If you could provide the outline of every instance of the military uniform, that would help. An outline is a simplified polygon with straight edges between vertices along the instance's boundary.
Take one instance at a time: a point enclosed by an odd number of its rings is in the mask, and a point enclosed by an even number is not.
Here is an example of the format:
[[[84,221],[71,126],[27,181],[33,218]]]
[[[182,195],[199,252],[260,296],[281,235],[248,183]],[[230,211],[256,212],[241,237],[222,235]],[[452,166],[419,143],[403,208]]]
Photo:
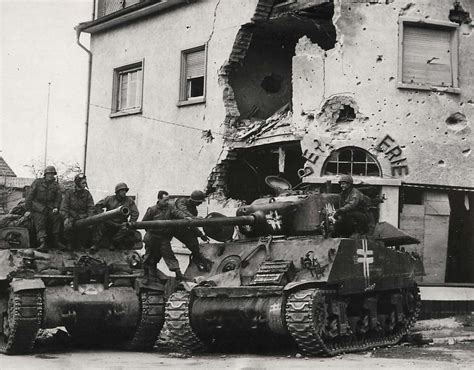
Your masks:
[[[180,270],[178,261],[172,250],[170,242],[172,238],[171,230],[165,229],[150,229],[145,232],[144,240],[146,253],[144,259],[145,276],[156,277],[157,271],[157,263],[163,258],[170,271],[178,272]],[[157,204],[147,209],[146,213],[143,218],[143,221],[179,219],[185,218],[186,214],[176,208],[171,204],[166,201],[158,201]]]
[[[130,212],[129,216],[121,216],[105,222],[101,225],[101,243],[109,247],[113,246],[117,247],[122,245],[128,247],[133,245],[137,241],[141,241],[141,235],[139,232],[121,227],[122,223],[126,222],[128,217],[130,222],[134,222],[138,220],[139,212],[134,200],[130,197],[119,198],[115,195],[111,195],[101,200],[95,205],[96,209],[100,212],[104,209],[108,211],[124,206],[128,208]]]
[[[189,227],[189,228],[177,231],[172,235],[184,244],[192,253],[192,258],[199,268],[203,270],[210,270],[213,262],[201,254],[198,238],[199,237],[207,241],[208,239],[206,235],[197,227]],[[195,197],[197,202],[203,202],[205,195],[200,191],[193,191],[190,198],[178,198],[175,202],[176,208],[183,212],[188,217],[195,218],[198,214],[196,203],[193,199]]]
[[[55,180],[47,181],[43,178],[39,178],[34,181],[28,194],[26,200],[26,209],[30,211],[36,232],[36,237],[40,244],[47,238],[47,229],[50,229],[53,237],[57,242],[59,235],[61,224],[61,218],[59,213],[53,213],[53,209],[59,209],[61,202],[61,193],[59,185]]]
[[[342,216],[335,222],[335,231],[333,236],[339,236],[348,237],[355,232],[366,233],[368,232],[370,226],[373,222],[369,209],[371,204],[370,198],[352,186],[341,192],[339,207],[335,215],[338,216]]]
[[[76,187],[73,189],[69,189],[64,193],[60,208],[60,212],[65,221],[65,236],[73,248],[76,248],[82,246],[88,246],[92,241],[93,236],[95,236],[95,232],[93,228],[87,228],[80,230],[67,229],[66,225],[71,224],[78,220],[95,215],[95,210],[94,203],[91,193],[86,189],[79,189]]]

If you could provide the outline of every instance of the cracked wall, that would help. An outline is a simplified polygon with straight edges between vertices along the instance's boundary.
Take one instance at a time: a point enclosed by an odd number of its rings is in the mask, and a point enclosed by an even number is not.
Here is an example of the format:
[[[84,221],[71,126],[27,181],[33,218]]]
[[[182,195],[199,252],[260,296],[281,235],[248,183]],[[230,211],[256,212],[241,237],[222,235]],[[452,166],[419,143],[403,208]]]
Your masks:
[[[365,2],[344,0],[337,0],[335,4],[335,10],[333,20],[337,30],[337,44],[333,49],[324,50],[304,36],[299,40],[293,60],[293,105],[295,125],[306,134],[302,142],[303,150],[314,151],[314,138],[319,138],[318,163],[310,164],[314,171],[314,178],[320,176],[324,160],[332,150],[349,145],[361,146],[375,156],[381,164],[384,178],[400,178],[408,182],[472,187],[474,183],[474,162],[471,155],[474,142],[472,127],[474,120],[473,49],[472,22],[467,23],[465,13],[472,14],[474,6],[471,2],[461,1],[464,17],[459,28],[459,94],[397,88],[398,75],[398,24],[400,16],[413,17],[423,20],[440,20],[449,22],[450,12],[453,8],[453,1],[439,1],[435,5],[428,1]],[[331,120],[326,111],[332,100],[341,98],[350,99],[357,108],[355,117],[352,121],[337,122],[337,108]],[[388,148],[381,149],[379,145],[389,134],[391,147],[398,146],[402,154],[396,158],[387,154]],[[393,160],[406,158],[407,170],[393,171]]]

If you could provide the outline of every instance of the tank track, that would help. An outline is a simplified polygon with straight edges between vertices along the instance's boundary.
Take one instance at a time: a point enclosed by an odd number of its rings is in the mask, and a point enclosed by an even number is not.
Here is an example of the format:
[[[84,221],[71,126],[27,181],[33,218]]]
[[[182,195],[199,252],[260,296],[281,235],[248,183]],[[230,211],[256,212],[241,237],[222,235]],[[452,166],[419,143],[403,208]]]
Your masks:
[[[420,310],[421,303],[417,287],[410,290],[404,290],[405,293],[413,293],[413,297],[415,301],[413,312],[411,312],[405,324],[389,333],[376,333],[357,337],[355,334],[329,338],[325,334],[325,329],[328,324],[328,315],[327,306],[328,298],[337,297],[335,291],[315,289],[308,289],[292,293],[288,298],[286,306],[286,321],[288,330],[296,342],[299,348],[304,354],[314,356],[333,356],[344,353],[361,351],[376,347],[392,345],[398,343],[403,336],[408,332],[415,322]]]
[[[146,350],[151,350],[155,342],[159,335],[164,323],[164,296],[162,292],[150,290],[142,290],[140,294],[140,301],[141,313],[137,328],[133,337],[130,341],[128,345],[129,350],[137,351]]]
[[[170,339],[170,346],[175,348],[177,350],[188,352],[201,352],[206,350],[207,346],[194,332],[191,326],[190,317],[190,297],[189,292],[179,291],[174,293],[170,296],[166,305],[165,318],[165,329],[168,331]]]
[[[43,307],[43,298],[41,290],[26,290],[28,291],[11,292],[8,304],[8,308],[9,315],[3,319],[8,321],[8,335],[0,334],[0,353],[11,355],[28,353],[32,351],[42,321]],[[4,328],[6,327],[4,322]]]

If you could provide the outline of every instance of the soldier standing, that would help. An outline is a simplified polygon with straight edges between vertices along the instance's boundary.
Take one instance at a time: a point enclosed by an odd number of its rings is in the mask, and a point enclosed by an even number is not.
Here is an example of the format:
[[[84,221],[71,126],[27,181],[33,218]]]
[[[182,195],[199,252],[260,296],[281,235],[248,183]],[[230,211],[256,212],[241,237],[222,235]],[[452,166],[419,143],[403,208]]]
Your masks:
[[[75,188],[66,190],[63,197],[61,204],[60,212],[64,219],[65,236],[74,250],[82,246],[87,246],[92,241],[93,231],[91,228],[86,228],[82,230],[73,230],[74,223],[78,220],[91,216],[95,214],[94,202],[91,194],[87,189],[87,182],[85,174],[77,174],[74,179]]]
[[[177,281],[183,280],[183,275],[180,270],[179,263],[171,247],[171,242],[172,237],[171,230],[163,228],[159,229],[151,229],[147,230],[144,239],[146,253],[144,259],[144,275],[145,279],[157,279],[157,263],[163,258],[170,271],[175,272]],[[142,221],[180,219],[186,218],[186,214],[169,203],[169,196],[168,192],[162,190],[158,192],[158,201],[155,205],[147,209]]]
[[[209,238],[196,227],[192,227],[175,232],[174,236],[186,246],[192,253],[192,258],[199,268],[204,270],[209,271],[213,263],[212,261],[202,255],[199,246],[198,237],[205,241],[209,241]],[[183,212],[187,217],[194,218],[198,217],[198,212],[197,207],[204,202],[206,196],[201,190],[194,190],[191,194],[189,198],[180,198],[175,201],[176,208]]]
[[[33,183],[26,199],[26,209],[30,210],[36,232],[36,236],[38,241],[38,251],[47,251],[46,239],[50,230],[54,247],[60,249],[66,248],[59,240],[59,236],[61,224],[61,217],[59,213],[59,209],[61,201],[61,193],[59,185],[55,178],[57,173],[54,166],[47,166],[44,171],[44,178],[36,179]]]
[[[139,212],[134,200],[126,195],[129,189],[125,183],[118,183],[115,188],[115,195],[108,196],[98,202],[95,206],[99,213],[104,210],[109,211],[124,206],[128,208],[130,212],[129,216],[119,216],[111,220],[106,221],[101,225],[102,243],[111,248],[115,248],[121,246],[132,246],[137,240],[141,240],[141,234],[138,232],[133,230],[127,229],[124,223],[128,221],[133,222],[137,221],[139,216]]]

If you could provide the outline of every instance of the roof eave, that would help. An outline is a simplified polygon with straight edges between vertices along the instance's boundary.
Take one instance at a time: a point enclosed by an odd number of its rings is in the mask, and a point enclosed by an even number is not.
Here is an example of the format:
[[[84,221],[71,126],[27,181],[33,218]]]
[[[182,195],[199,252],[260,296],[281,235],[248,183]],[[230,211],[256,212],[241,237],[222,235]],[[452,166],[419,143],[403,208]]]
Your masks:
[[[78,33],[82,32],[91,34],[109,29],[123,24],[139,18],[147,16],[184,3],[189,3],[189,0],[166,0],[156,3],[144,2],[136,4],[116,12],[110,14],[92,21],[79,23],[75,28]]]

